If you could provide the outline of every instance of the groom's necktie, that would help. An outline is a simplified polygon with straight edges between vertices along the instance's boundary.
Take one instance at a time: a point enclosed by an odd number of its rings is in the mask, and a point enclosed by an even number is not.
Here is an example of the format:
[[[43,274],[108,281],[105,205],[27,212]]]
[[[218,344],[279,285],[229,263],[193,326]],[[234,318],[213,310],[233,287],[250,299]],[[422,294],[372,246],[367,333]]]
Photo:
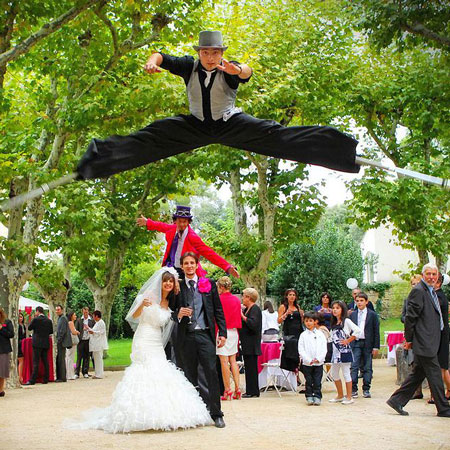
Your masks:
[[[430,293],[435,307],[439,313],[440,323],[440,330],[442,331],[444,328],[444,324],[441,310],[439,302],[439,300],[435,291],[431,289]]]

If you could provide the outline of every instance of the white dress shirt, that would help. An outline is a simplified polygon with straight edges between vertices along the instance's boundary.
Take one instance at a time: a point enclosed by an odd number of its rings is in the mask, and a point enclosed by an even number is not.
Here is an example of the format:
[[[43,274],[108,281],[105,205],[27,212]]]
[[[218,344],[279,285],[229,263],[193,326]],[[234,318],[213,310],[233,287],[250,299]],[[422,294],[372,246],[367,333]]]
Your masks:
[[[327,342],[324,333],[320,330],[315,328],[312,330],[306,329],[300,336],[298,343],[298,352],[303,364],[310,366],[313,365],[323,365],[327,352]],[[315,358],[320,362],[316,363],[311,363]]]
[[[358,340],[363,339],[365,339],[364,328],[365,328],[365,324],[367,317],[367,308],[362,309],[364,310],[357,309],[357,324],[360,329],[360,333],[358,339],[357,337]]]

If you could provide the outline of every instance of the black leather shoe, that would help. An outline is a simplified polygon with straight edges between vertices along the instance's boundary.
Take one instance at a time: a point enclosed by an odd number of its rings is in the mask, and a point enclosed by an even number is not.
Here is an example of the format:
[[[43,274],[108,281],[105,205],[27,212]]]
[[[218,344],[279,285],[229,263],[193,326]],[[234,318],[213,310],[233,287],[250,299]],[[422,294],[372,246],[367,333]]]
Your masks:
[[[445,417],[450,418],[450,411],[444,411],[446,412],[438,413],[437,416],[440,417]]]
[[[214,419],[215,427],[220,428],[224,428],[226,426],[224,421],[222,417],[218,417]]]
[[[5,396],[5,392],[3,391],[0,392],[0,397],[4,397]]]
[[[408,416],[409,414],[408,412],[404,410],[402,406],[396,403],[390,399],[389,398],[386,402],[387,404],[399,414],[404,416]]]
[[[423,394],[415,394],[412,398],[412,400],[421,399],[423,399],[424,395],[423,397]]]
[[[48,384],[48,381],[43,381],[42,384]]]
[[[255,398],[259,397],[259,395],[255,395],[244,393],[243,395],[242,393],[242,398]]]
[[[28,381],[28,382],[23,384],[23,386],[28,386],[35,385],[35,383],[33,382]]]
[[[55,382],[58,383],[62,382],[66,382],[67,380],[56,379]]]

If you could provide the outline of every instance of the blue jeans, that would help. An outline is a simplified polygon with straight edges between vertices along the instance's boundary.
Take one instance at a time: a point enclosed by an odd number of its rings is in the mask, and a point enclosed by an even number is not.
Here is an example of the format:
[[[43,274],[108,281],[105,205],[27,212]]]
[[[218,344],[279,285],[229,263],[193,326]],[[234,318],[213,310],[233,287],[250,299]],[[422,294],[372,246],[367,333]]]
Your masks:
[[[354,392],[358,390],[358,374],[360,365],[362,365],[363,381],[363,391],[369,391],[370,389],[373,372],[372,367],[372,349],[365,347],[365,340],[357,340],[352,348],[353,356],[353,360],[351,368],[352,384],[352,391]]]

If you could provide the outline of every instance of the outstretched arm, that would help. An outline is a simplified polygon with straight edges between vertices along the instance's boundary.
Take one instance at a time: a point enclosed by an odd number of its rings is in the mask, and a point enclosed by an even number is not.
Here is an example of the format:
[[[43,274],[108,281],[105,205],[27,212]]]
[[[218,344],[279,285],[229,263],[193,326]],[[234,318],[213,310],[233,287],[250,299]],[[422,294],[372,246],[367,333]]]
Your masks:
[[[153,231],[166,232],[170,229],[172,225],[163,222],[155,221],[152,220],[147,218],[142,215],[140,215],[142,216],[136,219],[136,224],[139,226],[146,226],[148,231]]]
[[[152,74],[161,72],[160,64],[161,65],[163,60],[163,56],[159,53],[155,51],[148,59],[144,67],[144,69],[147,73]]]
[[[222,59],[222,64],[220,64],[215,68],[231,75],[236,75],[240,78],[244,80],[248,79],[252,74],[252,69],[246,64],[239,64],[231,62],[225,59]]]

